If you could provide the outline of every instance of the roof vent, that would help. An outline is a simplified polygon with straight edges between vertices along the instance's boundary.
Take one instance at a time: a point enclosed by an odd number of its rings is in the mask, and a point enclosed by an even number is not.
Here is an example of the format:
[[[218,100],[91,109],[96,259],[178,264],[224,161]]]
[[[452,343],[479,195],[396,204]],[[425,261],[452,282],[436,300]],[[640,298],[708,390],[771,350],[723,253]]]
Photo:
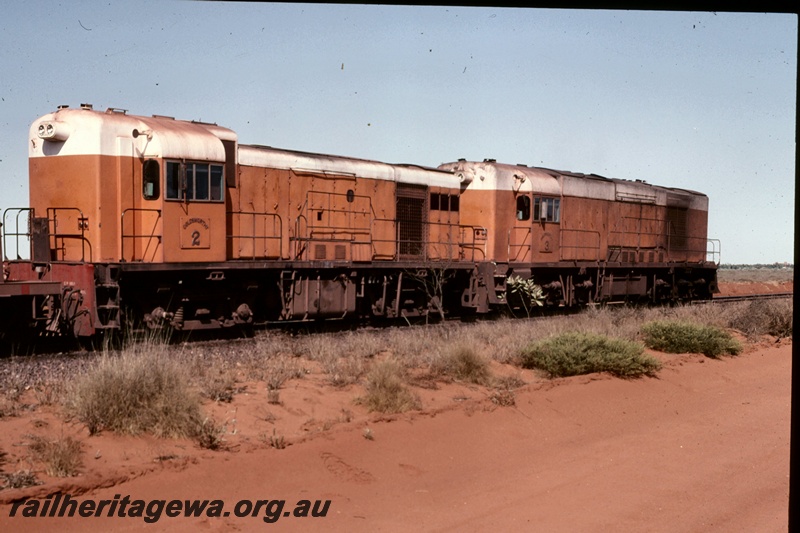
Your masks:
[[[488,158],[483,160],[484,163],[496,163],[496,159],[495,159]]]
[[[57,107],[58,110],[66,109],[69,108],[69,105],[62,104]]]
[[[80,103],[80,108],[83,109],[88,110],[92,110],[93,108],[92,104],[82,103],[81,105]]]

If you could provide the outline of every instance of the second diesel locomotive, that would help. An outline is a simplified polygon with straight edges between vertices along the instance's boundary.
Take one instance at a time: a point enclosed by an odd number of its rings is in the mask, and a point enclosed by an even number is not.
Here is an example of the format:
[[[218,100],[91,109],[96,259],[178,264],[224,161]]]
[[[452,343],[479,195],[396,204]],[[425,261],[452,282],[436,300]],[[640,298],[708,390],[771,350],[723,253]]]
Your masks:
[[[709,298],[716,290],[717,242],[707,240],[708,198],[702,193],[632,181],[518,165],[460,160],[430,168],[240,144],[235,131],[212,124],[157,116],[134,116],[121,109],[96,110],[83,104],[75,109],[64,106],[32,123],[29,140],[30,206],[4,210],[2,245],[30,246],[30,259],[4,260],[0,296],[0,318],[6,330],[85,336],[122,328],[125,316],[155,326],[189,330],[281,321],[485,313],[516,306],[508,285],[509,278],[531,279],[542,287],[549,307],[632,300],[657,302]]]

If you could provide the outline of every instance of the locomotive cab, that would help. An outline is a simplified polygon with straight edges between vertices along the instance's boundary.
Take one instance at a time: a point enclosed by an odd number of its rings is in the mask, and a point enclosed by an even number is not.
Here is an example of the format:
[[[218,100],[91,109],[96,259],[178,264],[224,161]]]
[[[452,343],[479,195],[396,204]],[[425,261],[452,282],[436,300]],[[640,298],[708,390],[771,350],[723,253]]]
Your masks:
[[[235,174],[236,133],[212,124],[180,121],[164,116],[130,117],[124,110],[110,109],[101,113],[84,104],[78,109],[62,108],[41,118],[32,125],[29,149],[30,194],[34,217],[45,223],[51,261],[157,262],[221,261],[225,259],[225,194],[227,174]]]

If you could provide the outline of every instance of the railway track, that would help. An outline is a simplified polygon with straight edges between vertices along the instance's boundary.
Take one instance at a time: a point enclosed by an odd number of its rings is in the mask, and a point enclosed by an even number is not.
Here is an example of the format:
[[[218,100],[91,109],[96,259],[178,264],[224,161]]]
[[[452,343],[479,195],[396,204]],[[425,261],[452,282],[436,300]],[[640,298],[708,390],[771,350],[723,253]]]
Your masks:
[[[748,294],[744,295],[714,296],[712,300],[695,301],[694,304],[701,304],[711,302],[719,302],[723,303],[743,301],[765,300],[793,298],[793,292],[782,292],[780,293]]]
[[[324,324],[299,322],[295,323],[286,322],[269,324],[258,328],[260,330],[279,330],[296,334],[331,333],[351,331],[355,329],[378,333],[387,328],[400,326],[405,327],[425,327],[429,324],[419,318],[410,322],[399,319],[385,321],[381,323],[363,324],[339,322],[328,322]],[[62,354],[72,355],[85,354],[87,349],[91,352],[97,350],[102,343],[94,346],[88,345],[79,346],[73,339],[39,338],[26,345],[13,346],[11,351],[0,343],[0,360],[10,355],[33,354],[45,355]],[[700,300],[687,302],[683,305],[695,305],[713,303],[729,303],[747,301],[789,299],[793,297],[793,292],[782,292],[742,295],[716,296],[710,300]],[[218,341],[233,342],[250,337],[253,333],[243,334],[239,331],[226,331],[222,334],[217,330],[206,332],[191,332],[191,343],[198,343]],[[559,317],[566,318],[575,313],[580,313],[581,309],[558,307],[544,313],[536,313],[526,320],[544,320]],[[464,321],[463,317],[452,317],[438,324],[450,327],[460,327],[470,324],[471,320]],[[177,333],[173,339],[176,344],[189,341],[190,336]],[[622,302],[611,304],[615,307],[629,305]],[[497,314],[494,318],[508,315]],[[484,320],[491,319],[488,315]]]

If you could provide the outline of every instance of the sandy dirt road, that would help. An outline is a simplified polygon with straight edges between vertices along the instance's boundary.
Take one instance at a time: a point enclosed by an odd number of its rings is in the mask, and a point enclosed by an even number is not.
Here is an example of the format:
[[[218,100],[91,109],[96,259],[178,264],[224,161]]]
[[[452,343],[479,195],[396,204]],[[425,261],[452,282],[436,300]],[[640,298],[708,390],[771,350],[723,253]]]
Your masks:
[[[534,383],[516,394],[516,407],[498,407],[488,401],[475,401],[433,414],[409,414],[368,423],[375,439],[366,439],[361,428],[333,431],[281,450],[267,448],[207,454],[185,467],[153,472],[106,489],[91,490],[77,499],[164,499],[221,499],[230,515],[222,518],[170,518],[163,515],[153,525],[134,517],[40,518],[9,517],[11,505],[0,505],[0,531],[230,531],[488,531],[717,531],[721,532],[786,531],[788,511],[791,343],[751,348],[739,357],[714,360],[697,355],[660,356],[666,363],[659,377],[628,381],[597,375]],[[282,513],[291,511],[299,500],[331,500],[326,517],[281,516],[275,523],[264,523],[265,508],[255,517],[234,517],[233,509],[238,500],[286,499]]]

